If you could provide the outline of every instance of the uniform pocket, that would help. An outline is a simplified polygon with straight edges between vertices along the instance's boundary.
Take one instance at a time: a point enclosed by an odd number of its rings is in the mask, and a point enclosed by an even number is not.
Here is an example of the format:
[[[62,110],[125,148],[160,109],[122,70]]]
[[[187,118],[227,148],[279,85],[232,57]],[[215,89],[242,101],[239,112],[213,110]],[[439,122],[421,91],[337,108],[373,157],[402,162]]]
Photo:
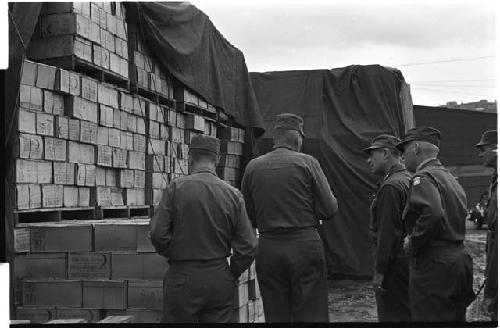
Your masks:
[[[168,274],[165,278],[164,283],[165,289],[172,291],[178,291],[183,290],[186,284],[187,278],[185,275],[181,274]]]

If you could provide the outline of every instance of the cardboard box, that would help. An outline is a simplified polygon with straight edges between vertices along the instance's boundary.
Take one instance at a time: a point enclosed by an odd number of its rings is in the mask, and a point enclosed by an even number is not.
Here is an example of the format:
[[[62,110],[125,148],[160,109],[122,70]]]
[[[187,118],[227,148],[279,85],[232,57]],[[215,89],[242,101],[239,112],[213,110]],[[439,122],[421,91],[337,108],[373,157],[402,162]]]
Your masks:
[[[16,186],[16,208],[19,209],[29,209],[29,188],[28,184],[19,184],[17,185]]]
[[[57,161],[67,161],[67,145],[65,140],[48,137],[44,137],[45,145],[45,154],[44,159],[48,160]]]
[[[97,223],[94,230],[95,240],[95,251],[129,251],[134,252],[137,248],[136,230],[137,228],[135,224],[119,223]]]
[[[31,209],[37,208],[41,208],[42,204],[42,197],[41,186],[36,184],[30,184],[29,187],[29,205]]]
[[[122,309],[126,308],[126,291],[127,287],[126,281],[111,281],[113,280],[105,281],[97,281],[83,281],[83,307],[87,308],[104,309]]]
[[[49,252],[92,251],[92,226],[89,224],[76,224],[47,223],[43,225],[35,226],[31,226],[30,236],[31,252]]]
[[[94,123],[98,123],[98,107],[97,103],[92,102],[79,97],[69,97],[66,106],[69,116],[80,119],[85,121],[89,121]]]
[[[36,134],[41,135],[50,136],[54,136],[54,118],[55,117],[50,114],[42,113],[36,113]]]
[[[123,111],[127,112],[128,113],[132,113],[133,111],[133,98],[131,95],[124,92],[120,92],[120,97],[119,102],[120,104],[119,108]]]
[[[78,206],[84,207],[88,207],[90,204],[90,188],[86,188],[80,187],[78,189]]]
[[[92,61],[92,47],[91,43],[74,35],[66,35],[62,36],[58,36],[49,38],[37,39],[32,40],[27,52],[27,56],[35,60],[53,58],[53,57],[74,56],[90,62]]]
[[[81,94],[81,76],[77,73],[70,71],[69,72],[69,93],[74,96],[80,96]],[[79,104],[75,106],[78,107]]]
[[[136,95],[133,99],[133,114],[134,114],[141,117],[145,117],[146,115],[146,100],[137,96]]]
[[[70,76],[69,71],[58,68],[56,72],[55,86],[55,90],[68,94],[70,89]]]
[[[133,169],[144,170],[145,168],[145,153],[141,152],[128,151],[128,168]]]
[[[68,119],[67,117],[57,116],[55,118],[55,134],[56,138],[67,139],[69,138],[69,128],[68,123],[69,125]]]
[[[115,73],[120,74],[120,57],[118,56],[110,50],[110,70]],[[108,40],[113,40],[107,45],[111,48],[113,48],[115,47],[114,38],[111,36],[106,39]]]
[[[16,253],[30,252],[31,247],[30,244],[30,229],[29,227],[27,228],[14,228],[14,248]]]
[[[137,130],[137,117],[133,115],[130,115],[126,113],[124,113],[126,120],[126,130],[135,133]]]
[[[38,63],[37,66],[37,70],[36,87],[44,89],[53,90],[55,86],[56,73],[57,69],[56,67],[49,66]]]
[[[43,144],[42,137],[35,135],[25,134],[19,133],[19,152],[18,156],[21,158],[32,159],[41,159],[43,156],[43,148],[44,150]]]
[[[54,103],[53,93],[51,91],[43,90],[43,111],[47,113],[53,113],[53,109]]]
[[[124,204],[123,197],[123,193],[122,189],[118,188],[111,188],[111,204],[114,206],[123,206]]]
[[[144,189],[145,187],[145,171],[139,170],[134,170],[134,183],[133,188],[140,188]]]
[[[149,224],[149,219],[146,224],[141,224],[136,226],[137,246],[137,252],[142,253],[154,253],[156,252],[152,244],[151,240],[149,236],[150,229]]]
[[[147,104],[146,102],[146,107],[147,117],[149,120],[158,121],[158,112],[160,108],[161,107],[153,103],[148,102]]]
[[[110,187],[96,187],[91,190],[90,199],[91,197],[90,202],[92,205],[105,206],[111,206],[111,191]]]
[[[185,120],[186,125],[185,126],[186,129],[193,130],[201,132],[204,132],[205,124],[205,120],[202,116],[196,115],[186,115]]]
[[[85,186],[86,186],[90,187],[95,186],[96,172],[96,166],[94,165],[86,165],[85,174]]]
[[[122,147],[123,145],[123,140],[125,140],[125,149],[132,151],[134,150],[134,134],[131,132],[123,132],[122,130],[122,137],[121,135],[122,143]],[[125,137],[125,138],[123,137],[124,135]]]
[[[121,147],[121,131],[117,129],[110,128],[108,131],[109,137],[109,146],[119,148]]]
[[[100,310],[95,309],[75,308],[63,308],[59,307],[56,311],[56,319],[62,320],[73,319],[82,319],[87,322],[91,322],[93,323],[97,322],[101,319]]]
[[[125,204],[130,206],[137,205],[145,205],[145,194],[144,189],[127,189],[123,191],[124,201]]]
[[[160,136],[160,125],[158,122],[150,120],[148,126],[148,135],[153,138],[159,138]]]
[[[16,178],[15,183],[38,183],[38,169],[37,162],[19,159],[16,162]]]
[[[175,143],[179,143],[184,142],[184,131],[178,128],[172,126],[168,127],[170,128],[169,134],[171,138],[171,141]]]
[[[29,86],[21,85],[20,92],[20,107],[21,107],[35,111],[42,111],[44,103],[43,100],[43,90],[39,88]],[[28,88],[29,90],[29,100],[26,104],[27,98]]]
[[[82,98],[86,99],[93,102],[97,102],[97,94],[98,84],[96,80],[91,79],[84,76],[81,76],[81,94]]]
[[[33,62],[24,59],[22,67],[21,84],[29,85],[31,86],[35,86],[37,78],[37,64]]]
[[[73,163],[88,164],[95,164],[95,147],[92,145],[83,144],[70,141],[68,143],[68,156],[69,162]]]
[[[106,127],[99,126],[98,128],[97,135],[97,144],[100,145],[104,146],[108,146],[109,142],[108,128]]]
[[[41,253],[39,254],[30,254],[16,255],[14,258],[14,263],[13,267],[14,271],[14,277],[21,279],[66,279],[66,273],[67,259],[65,253]]]
[[[55,207],[62,207],[63,205],[63,186],[61,185],[43,185],[42,188],[42,207],[46,208]]]
[[[133,170],[124,169],[119,172],[118,186],[122,188],[134,188],[134,170]]]
[[[133,134],[133,150],[144,153],[146,152],[146,137],[143,135],[137,134]]]
[[[111,107],[104,105],[100,104],[99,106],[100,112],[100,125],[108,127],[113,127],[114,123],[114,119],[113,115],[114,109]]]
[[[129,125],[129,117],[133,117],[133,115],[127,113],[122,111],[120,114],[120,124],[119,128],[122,130],[127,130]]]
[[[96,186],[106,186],[106,169],[103,167],[96,166]]]
[[[113,167],[118,168],[127,168],[127,150],[118,148],[113,148],[113,157],[112,162]]]
[[[28,280],[23,282],[23,306],[53,306],[76,307],[81,307],[82,303],[82,285],[81,281],[69,280],[56,280],[50,281]]]
[[[75,164],[71,163],[59,162],[54,162],[53,164],[54,184],[58,184],[71,185],[75,183]]]
[[[53,14],[49,15],[41,16],[41,23],[42,37],[45,38],[62,35],[79,35],[85,38],[89,39],[89,20],[86,18],[77,14],[69,13],[60,13],[58,14]]]
[[[96,148],[97,153],[96,158],[97,156],[97,165],[106,166],[106,167],[110,167],[112,166],[113,148],[112,148],[108,146],[104,146],[98,145]]]
[[[117,185],[117,170],[115,169],[106,169],[106,186],[111,187],[116,187]]]
[[[165,148],[166,148],[165,144],[165,140],[154,139],[148,138],[147,143],[148,148],[147,149],[147,154],[154,155],[165,155]]]
[[[34,134],[36,133],[36,114],[32,112],[30,112],[20,109],[19,111],[18,126],[18,130],[21,132],[29,133]]]
[[[164,189],[167,187],[168,183],[168,178],[167,173],[159,172],[151,172],[146,175],[146,186],[149,190],[149,188],[154,189]]]
[[[112,268],[111,279],[122,280],[120,279],[143,280],[162,280],[166,271],[168,268],[168,263],[166,258],[155,253],[113,253],[111,259],[112,263],[111,266]],[[129,307],[143,307],[141,306],[134,306],[129,303]]]
[[[76,119],[68,119],[68,139],[71,140],[75,141],[79,141],[80,137],[80,120]]]
[[[76,253],[70,252],[68,255],[68,279],[110,279],[111,275],[111,253],[85,252]]]
[[[63,201],[64,207],[77,207],[78,205],[78,188],[76,187],[68,186],[64,186],[63,189]]]
[[[55,318],[56,312],[56,308],[36,307],[16,307],[16,318],[19,320],[29,320],[31,324],[39,324],[44,323],[51,320]]]
[[[160,309],[162,309],[163,297],[163,281],[142,281],[136,280],[134,281],[130,280],[128,284],[128,306],[132,308]]]

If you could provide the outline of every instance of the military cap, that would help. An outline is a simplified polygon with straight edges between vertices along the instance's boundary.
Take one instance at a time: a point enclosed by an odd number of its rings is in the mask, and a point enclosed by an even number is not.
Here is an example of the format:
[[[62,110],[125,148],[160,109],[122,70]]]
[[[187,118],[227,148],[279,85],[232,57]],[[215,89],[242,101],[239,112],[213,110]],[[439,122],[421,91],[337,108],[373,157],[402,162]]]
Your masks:
[[[305,138],[305,134],[303,130],[303,127],[304,123],[302,117],[299,116],[291,113],[283,113],[277,115],[274,127],[276,129],[281,129],[294,130],[299,131],[304,138]]]
[[[371,150],[383,148],[390,148],[397,149],[396,147],[401,141],[400,139],[394,136],[386,134],[382,134],[372,139],[370,146],[364,149],[364,152],[369,153]]]
[[[497,143],[497,130],[488,130],[483,133],[480,141],[476,145],[476,147],[493,144],[496,145]]]
[[[397,146],[398,149],[403,152],[405,144],[411,141],[425,141],[430,143],[438,147],[440,146],[440,139],[441,135],[440,131],[432,127],[421,126],[423,127],[416,127],[408,130],[404,138]]]
[[[190,142],[189,149],[190,151],[195,149],[198,150],[202,150],[212,152],[218,155],[219,155],[220,151],[220,140],[217,138],[205,135],[195,135],[191,140],[191,144]]]

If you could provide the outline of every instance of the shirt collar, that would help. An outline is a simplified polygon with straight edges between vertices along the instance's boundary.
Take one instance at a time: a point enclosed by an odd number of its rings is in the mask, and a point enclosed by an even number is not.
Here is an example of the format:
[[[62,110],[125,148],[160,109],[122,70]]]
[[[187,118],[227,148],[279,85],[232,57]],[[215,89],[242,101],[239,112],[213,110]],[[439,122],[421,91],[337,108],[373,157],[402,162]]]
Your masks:
[[[383,180],[383,181],[387,180],[390,176],[397,172],[403,171],[406,169],[405,166],[400,163],[396,163],[390,167],[388,172],[385,176]]]
[[[212,169],[207,167],[202,167],[197,169],[192,172],[191,173],[191,174],[202,173],[209,173],[214,175],[217,176],[216,171]]]
[[[435,157],[430,158],[425,160],[417,166],[416,171],[419,171],[420,170],[425,166],[432,161],[437,160],[439,160]]]
[[[281,148],[287,149],[291,151],[295,151],[295,150],[288,146],[284,145],[275,145],[274,147],[273,145],[273,150],[275,150]]]

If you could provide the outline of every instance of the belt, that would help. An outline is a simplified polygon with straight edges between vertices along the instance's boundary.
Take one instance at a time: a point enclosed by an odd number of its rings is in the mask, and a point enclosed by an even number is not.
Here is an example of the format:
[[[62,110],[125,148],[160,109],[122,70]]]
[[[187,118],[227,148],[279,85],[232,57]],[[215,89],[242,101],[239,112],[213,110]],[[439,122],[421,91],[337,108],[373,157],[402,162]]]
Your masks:
[[[185,265],[194,264],[211,264],[227,262],[227,257],[222,257],[224,258],[220,258],[201,260],[190,260],[192,259],[184,260],[174,260],[170,259],[169,261],[169,265],[180,265],[187,264]]]
[[[295,232],[305,231],[309,230],[313,231],[318,229],[315,227],[310,226],[308,227],[283,227],[275,228],[271,230],[261,231],[259,231],[259,234],[264,234],[262,235],[269,234],[287,234]]]

